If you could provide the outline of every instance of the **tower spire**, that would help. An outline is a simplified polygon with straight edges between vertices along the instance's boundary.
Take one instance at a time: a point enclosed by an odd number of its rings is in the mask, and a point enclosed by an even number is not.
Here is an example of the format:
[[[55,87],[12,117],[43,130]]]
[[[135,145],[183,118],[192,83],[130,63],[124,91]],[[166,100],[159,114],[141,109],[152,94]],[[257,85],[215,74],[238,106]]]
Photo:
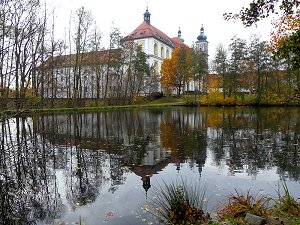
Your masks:
[[[181,36],[181,30],[179,26],[178,35],[179,39]]]
[[[181,30],[179,26],[178,34],[178,38],[183,42],[184,42],[184,40],[181,36]]]
[[[148,10],[148,1],[147,3],[146,12],[144,14],[144,21],[146,21],[149,25],[150,23],[150,19],[151,15]]]
[[[200,35],[196,38],[200,41],[206,41],[207,37],[204,33],[204,28],[203,23],[200,30]]]

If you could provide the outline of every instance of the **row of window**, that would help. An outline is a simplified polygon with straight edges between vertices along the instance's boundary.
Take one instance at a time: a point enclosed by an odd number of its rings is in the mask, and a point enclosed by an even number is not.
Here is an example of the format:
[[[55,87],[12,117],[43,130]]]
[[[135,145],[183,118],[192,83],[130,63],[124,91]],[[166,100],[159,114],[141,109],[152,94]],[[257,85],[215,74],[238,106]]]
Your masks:
[[[158,56],[158,44],[156,43],[154,43],[154,55]],[[161,58],[165,58],[165,52],[164,47],[161,47],[160,52],[160,56]],[[166,58],[170,58],[170,53],[168,48],[166,51]]]
[[[168,48],[165,52],[165,50],[163,46],[161,46],[160,51],[160,56],[158,50],[159,50],[158,45],[158,43],[154,43],[153,49],[154,51],[154,55],[159,56],[162,58],[170,58],[170,51]],[[145,42],[143,41],[138,41],[137,44],[139,45],[144,49]]]
[[[196,45],[196,46],[198,50],[200,50],[204,52],[207,52],[208,51],[208,47],[207,44],[203,43],[199,44]]]

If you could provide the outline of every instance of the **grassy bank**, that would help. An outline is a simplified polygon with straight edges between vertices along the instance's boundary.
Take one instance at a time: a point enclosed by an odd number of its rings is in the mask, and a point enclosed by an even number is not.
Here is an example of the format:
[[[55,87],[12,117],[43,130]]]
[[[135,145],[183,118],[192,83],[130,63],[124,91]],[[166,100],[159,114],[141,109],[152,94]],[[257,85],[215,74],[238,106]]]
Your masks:
[[[220,206],[216,218],[212,219],[209,213],[205,212],[205,205],[207,202],[205,194],[206,190],[205,188],[200,188],[185,181],[168,184],[164,183],[153,191],[153,198],[145,208],[149,212],[158,218],[158,220],[164,224],[175,225],[182,224],[186,225],[199,224],[224,225],[245,225],[258,224],[277,225],[281,224],[286,225],[300,225],[300,203],[296,201],[294,197],[290,195],[286,184],[283,180],[281,184],[285,193],[281,194],[278,189],[278,196],[276,197],[255,193],[257,194],[251,194],[249,189],[246,193],[240,193],[237,191],[228,195],[228,202]]]
[[[161,103],[160,101],[154,102],[143,104],[123,105],[111,106],[87,107],[83,107],[67,108],[40,108],[34,109],[10,110],[0,110],[0,118],[1,118],[5,115],[27,115],[41,113],[64,113],[85,112],[101,111],[112,110],[128,109],[141,108],[161,107],[178,106],[182,106],[186,105],[186,103],[181,101],[169,101],[164,100]]]
[[[65,107],[43,108],[32,108],[22,109],[18,111],[16,110],[0,110],[0,119],[8,115],[17,115],[28,114],[26,115],[41,113],[69,113],[78,112],[95,111],[112,110],[125,109],[142,108],[157,107],[180,106],[246,106],[300,106],[300,99],[295,99],[292,101],[287,102],[287,100],[280,98],[276,95],[271,95],[267,96],[261,98],[259,102],[256,95],[242,94],[235,97],[234,96],[228,97],[224,97],[222,93],[216,91],[210,93],[206,95],[202,95],[184,94],[179,98],[172,96],[167,96],[154,100],[150,101],[146,98],[140,97],[135,100],[133,104],[123,105],[108,105],[102,106],[80,107]]]
[[[276,93],[269,93],[259,96],[255,94],[251,94],[239,93],[235,95],[229,95],[224,96],[224,94],[218,91],[213,91],[208,94],[199,97],[198,101],[200,105],[224,106],[300,106],[300,98],[298,93],[294,93],[289,97],[280,95]]]

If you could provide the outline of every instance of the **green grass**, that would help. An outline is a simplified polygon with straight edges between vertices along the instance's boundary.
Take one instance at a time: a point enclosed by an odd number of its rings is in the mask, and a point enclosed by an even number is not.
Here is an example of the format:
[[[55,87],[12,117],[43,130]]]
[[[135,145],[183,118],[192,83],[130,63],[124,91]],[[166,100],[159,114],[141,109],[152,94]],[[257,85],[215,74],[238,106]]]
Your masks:
[[[277,190],[278,195],[278,199],[277,200],[273,200],[275,201],[275,205],[273,210],[273,214],[274,216],[293,217],[299,217],[299,221],[300,219],[300,206],[299,202],[296,201],[293,196],[290,195],[287,185],[285,181],[282,181],[282,186],[284,191],[284,195],[281,195],[278,189],[278,192]]]
[[[0,115],[12,115],[17,114],[15,115],[27,114],[50,113],[62,113],[69,112],[67,113],[78,112],[86,112],[101,111],[112,110],[125,109],[144,108],[159,107],[176,106],[180,106],[185,104],[184,102],[178,101],[169,102],[167,101],[163,102],[156,101],[144,104],[123,105],[109,106],[89,107],[84,107],[64,108],[46,108],[32,109],[18,110],[20,111],[14,110],[4,110],[0,111]]]
[[[172,103],[178,103],[183,102],[185,101],[181,98],[179,98],[172,96],[165,96],[167,97],[163,97],[155,100],[149,103],[150,104],[157,104]]]
[[[129,109],[147,107],[156,107],[179,106],[192,106],[196,105],[195,103],[206,106],[230,106],[239,105],[256,106],[256,95],[250,95],[246,94],[238,96],[235,102],[233,97],[228,98],[228,97],[224,100],[222,93],[218,92],[212,92],[207,95],[196,95],[196,99],[194,94],[182,94],[180,98],[173,96],[166,96],[149,102],[145,100],[145,101],[142,100],[135,104],[129,105],[105,106],[99,106],[93,107],[91,103],[91,107],[81,107],[67,108],[63,107],[57,108],[39,108],[23,109],[19,111],[13,110],[6,110],[0,109],[0,117],[5,117],[5,115],[24,114],[49,113],[62,113],[69,112],[67,113],[78,112],[108,110],[125,109]],[[270,96],[273,98],[269,98],[273,101],[263,99],[259,105],[281,105],[284,103],[276,100],[276,96]]]

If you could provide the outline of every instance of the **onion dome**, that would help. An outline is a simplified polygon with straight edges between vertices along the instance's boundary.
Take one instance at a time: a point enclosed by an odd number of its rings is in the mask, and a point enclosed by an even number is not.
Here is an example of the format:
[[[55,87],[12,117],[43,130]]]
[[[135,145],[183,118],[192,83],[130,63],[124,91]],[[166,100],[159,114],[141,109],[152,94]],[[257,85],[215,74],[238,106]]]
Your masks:
[[[179,26],[178,34],[178,38],[183,42],[184,42],[184,40],[181,36],[181,30]]]
[[[204,33],[204,29],[203,24],[200,30],[200,35],[196,38],[200,41],[206,41],[207,39],[207,37]]]

